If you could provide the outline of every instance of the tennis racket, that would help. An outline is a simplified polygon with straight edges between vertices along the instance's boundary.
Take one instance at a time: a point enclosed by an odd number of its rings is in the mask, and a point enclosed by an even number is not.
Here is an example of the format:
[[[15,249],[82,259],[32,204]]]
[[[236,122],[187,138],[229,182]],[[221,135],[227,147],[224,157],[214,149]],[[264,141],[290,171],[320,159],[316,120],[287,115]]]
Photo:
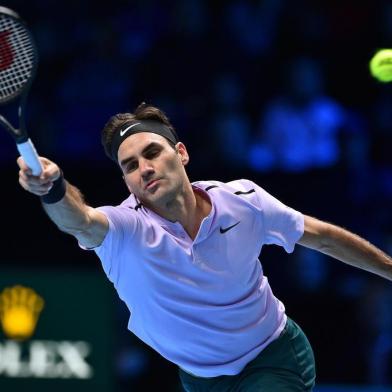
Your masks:
[[[26,26],[17,13],[5,7],[0,6],[0,105],[7,104],[14,100],[19,99],[18,106],[18,111],[19,129],[15,128],[4,116],[0,114],[0,123],[11,135],[15,140],[17,148],[27,165],[32,171],[33,175],[39,175],[42,171],[42,167],[35,148],[27,133],[25,123],[25,112],[28,92],[30,88],[35,75],[38,59],[36,47],[32,36]]]

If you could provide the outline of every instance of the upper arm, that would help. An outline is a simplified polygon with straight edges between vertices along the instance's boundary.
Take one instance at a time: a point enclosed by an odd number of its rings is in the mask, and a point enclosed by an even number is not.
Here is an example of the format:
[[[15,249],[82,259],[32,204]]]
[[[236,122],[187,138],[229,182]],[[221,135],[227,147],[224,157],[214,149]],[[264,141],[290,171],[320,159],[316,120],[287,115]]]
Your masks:
[[[102,244],[109,229],[109,223],[106,215],[102,212],[94,208],[87,206],[87,222],[84,228],[73,233],[72,233],[77,239],[80,245],[87,248],[94,248]]]
[[[298,244],[314,249],[321,251],[326,245],[326,239],[331,228],[330,224],[309,216],[304,215],[304,232],[301,238],[299,239]]]

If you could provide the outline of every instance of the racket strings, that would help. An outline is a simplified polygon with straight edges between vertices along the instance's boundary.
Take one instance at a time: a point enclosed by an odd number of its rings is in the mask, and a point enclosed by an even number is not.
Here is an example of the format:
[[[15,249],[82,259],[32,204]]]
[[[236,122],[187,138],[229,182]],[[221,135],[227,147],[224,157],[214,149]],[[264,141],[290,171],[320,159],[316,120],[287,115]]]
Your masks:
[[[32,76],[35,60],[36,53],[30,35],[24,26],[15,19],[1,15],[0,20],[0,101],[6,100],[14,96],[18,95]]]

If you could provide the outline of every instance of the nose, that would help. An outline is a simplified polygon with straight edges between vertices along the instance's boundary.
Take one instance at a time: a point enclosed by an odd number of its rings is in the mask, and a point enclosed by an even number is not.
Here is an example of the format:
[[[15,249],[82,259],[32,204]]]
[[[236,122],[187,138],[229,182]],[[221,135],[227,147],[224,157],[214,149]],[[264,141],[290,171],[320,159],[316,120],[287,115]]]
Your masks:
[[[149,160],[142,158],[141,158],[139,162],[139,168],[141,177],[145,180],[149,178],[154,173],[154,169]]]

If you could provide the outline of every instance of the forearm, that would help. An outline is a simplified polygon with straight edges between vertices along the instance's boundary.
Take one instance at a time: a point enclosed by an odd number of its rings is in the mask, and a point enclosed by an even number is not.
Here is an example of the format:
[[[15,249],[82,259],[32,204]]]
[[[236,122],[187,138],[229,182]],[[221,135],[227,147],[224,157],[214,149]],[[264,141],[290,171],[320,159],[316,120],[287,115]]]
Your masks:
[[[19,175],[19,183],[25,190],[40,197],[45,211],[52,221],[63,231],[76,237],[80,244],[88,248],[93,248],[100,245],[104,239],[109,228],[109,223],[105,215],[101,212],[87,205],[80,191],[75,187],[64,180],[62,172],[58,165],[46,158],[40,157],[40,161],[43,167],[43,171],[40,176],[33,176],[30,170],[20,156],[17,161],[20,168]]]
[[[369,271],[387,279],[392,280],[392,258],[366,240],[342,228],[332,225],[328,225],[326,233],[323,237],[319,251],[350,265]]]
[[[85,231],[88,226],[89,221],[88,216],[88,211],[89,207],[87,206],[81,193],[76,187],[64,180],[66,191],[64,196],[58,201],[54,203],[48,204],[44,202],[42,204],[45,211],[52,221],[57,225],[60,230],[73,235]]]

